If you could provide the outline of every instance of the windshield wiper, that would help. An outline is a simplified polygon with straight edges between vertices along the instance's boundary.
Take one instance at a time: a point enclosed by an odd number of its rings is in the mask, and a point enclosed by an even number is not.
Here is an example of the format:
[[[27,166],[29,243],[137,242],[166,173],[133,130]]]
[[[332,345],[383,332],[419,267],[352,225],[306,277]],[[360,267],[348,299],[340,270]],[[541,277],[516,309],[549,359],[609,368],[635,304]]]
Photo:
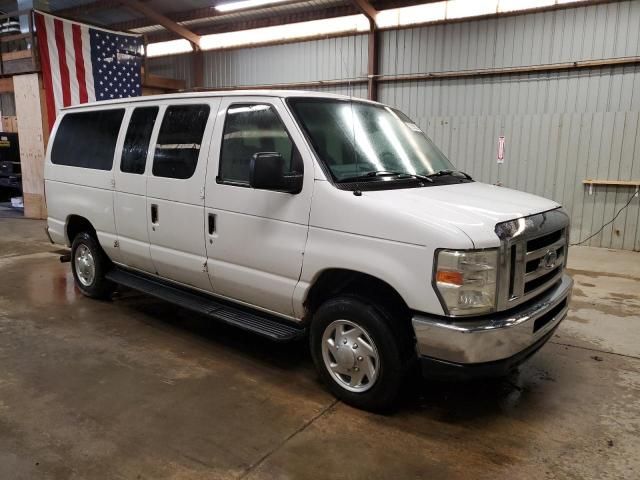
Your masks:
[[[399,179],[406,178],[412,178],[433,183],[433,179],[427,176],[405,172],[401,172],[384,170],[377,171],[372,171],[362,175],[356,176],[348,177],[338,180],[340,183],[347,182],[357,181],[365,179],[371,179],[375,177],[393,176]]]
[[[443,169],[427,175],[427,177],[438,177],[442,176],[449,175],[455,176],[456,174],[461,175],[467,179],[469,180],[473,180],[471,176],[465,172],[456,170],[444,169]]]

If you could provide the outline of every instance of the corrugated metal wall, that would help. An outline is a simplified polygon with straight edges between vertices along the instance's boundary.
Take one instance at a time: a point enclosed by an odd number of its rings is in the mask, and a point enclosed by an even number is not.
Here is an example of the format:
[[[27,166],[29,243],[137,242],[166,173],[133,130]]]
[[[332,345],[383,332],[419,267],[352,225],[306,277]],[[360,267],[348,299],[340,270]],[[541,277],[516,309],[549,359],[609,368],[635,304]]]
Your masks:
[[[267,84],[292,83],[362,77],[367,74],[367,39],[365,35],[350,36],[254,48],[206,52],[204,56],[205,87],[220,87]],[[322,87],[334,93],[349,94],[349,87]],[[358,85],[351,87],[366,97],[366,88]]]
[[[542,73],[381,84],[379,92],[380,101],[396,106],[416,120],[459,168],[466,170],[479,180],[494,183],[500,180],[504,185],[555,199],[566,207],[572,218],[572,242],[584,239],[613,217],[636,190],[631,187],[594,187],[592,192],[581,184],[587,178],[614,180],[640,179],[640,131],[637,127],[640,111],[640,66],[620,66],[567,72]],[[382,37],[382,74],[399,74],[521,66],[640,55],[640,1],[626,1],[571,9],[385,32]],[[635,199],[616,221],[586,243],[593,246],[640,250],[640,201]],[[496,158],[498,135],[506,136],[506,159],[499,172]]]
[[[15,97],[13,92],[6,93],[0,93],[0,112],[2,116],[15,116],[16,114],[15,101]]]
[[[464,169],[480,180],[516,188],[559,200],[572,216],[572,241],[583,239],[613,217],[635,191],[628,187],[594,187],[592,195],[581,183],[584,178],[640,180],[640,66],[621,66],[564,72],[508,75],[379,84],[379,100],[402,109],[421,125],[459,168]],[[380,74],[387,75],[521,66],[640,55],[640,1],[636,0],[561,10],[384,32],[381,41]],[[299,82],[364,77],[367,63],[367,41],[364,35],[265,47],[205,53],[205,83],[211,87]],[[594,246],[640,250],[640,201],[636,198],[613,224],[587,243]],[[163,59],[151,71],[183,79],[191,76],[183,56]],[[323,91],[366,97],[366,83],[348,87],[322,87]],[[506,136],[506,159],[499,172],[496,162],[497,137]]]
[[[193,87],[192,74],[192,57],[189,55],[176,55],[176,56],[152,58],[148,59],[147,63],[150,73],[180,80],[185,80],[187,89]]]

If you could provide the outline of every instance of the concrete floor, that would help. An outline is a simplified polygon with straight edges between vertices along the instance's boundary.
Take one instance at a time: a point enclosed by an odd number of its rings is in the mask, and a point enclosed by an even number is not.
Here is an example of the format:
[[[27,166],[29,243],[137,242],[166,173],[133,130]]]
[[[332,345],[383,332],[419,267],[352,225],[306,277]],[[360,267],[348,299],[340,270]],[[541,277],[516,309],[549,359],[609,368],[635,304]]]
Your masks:
[[[109,478],[146,479],[292,479],[296,478],[403,479],[582,479],[640,478],[640,254],[577,247],[570,252],[570,265],[577,284],[570,314],[551,341],[516,374],[502,381],[459,384],[418,383],[404,394],[397,412],[387,417],[368,414],[335,401],[318,382],[304,344],[280,346],[206,320],[165,303],[127,291],[109,303],[84,299],[74,288],[68,264],[59,264],[56,249],[45,241],[42,221],[0,218],[0,479],[86,479]]]

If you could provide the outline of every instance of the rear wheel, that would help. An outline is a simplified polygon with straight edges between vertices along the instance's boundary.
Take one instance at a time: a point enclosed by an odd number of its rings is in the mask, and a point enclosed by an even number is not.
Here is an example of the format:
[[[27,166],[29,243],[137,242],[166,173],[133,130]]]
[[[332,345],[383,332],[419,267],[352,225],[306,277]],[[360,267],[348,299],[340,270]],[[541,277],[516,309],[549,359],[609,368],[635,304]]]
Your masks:
[[[392,407],[401,387],[405,375],[407,362],[402,359],[408,357],[401,349],[407,345],[400,329],[394,327],[394,320],[384,308],[354,296],[345,296],[329,300],[320,306],[313,318],[310,337],[312,356],[320,376],[329,389],[337,398],[355,407],[373,411],[384,411]]]
[[[101,248],[94,236],[86,232],[80,232],[74,239],[72,245],[72,270],[76,285],[84,295],[93,298],[109,298],[115,289],[115,284],[106,279],[105,275],[110,267],[110,262],[108,258]]]

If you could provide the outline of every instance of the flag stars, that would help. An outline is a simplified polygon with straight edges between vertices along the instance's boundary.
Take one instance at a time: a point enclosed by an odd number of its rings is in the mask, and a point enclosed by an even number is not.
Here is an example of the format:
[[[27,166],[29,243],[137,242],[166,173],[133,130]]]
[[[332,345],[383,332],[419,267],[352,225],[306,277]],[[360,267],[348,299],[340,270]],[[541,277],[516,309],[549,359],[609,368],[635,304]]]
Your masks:
[[[103,100],[110,98],[124,98],[141,94],[140,76],[142,44],[141,39],[131,36],[121,36],[91,29],[91,40],[92,60],[94,64],[94,83],[96,90],[96,98]]]

